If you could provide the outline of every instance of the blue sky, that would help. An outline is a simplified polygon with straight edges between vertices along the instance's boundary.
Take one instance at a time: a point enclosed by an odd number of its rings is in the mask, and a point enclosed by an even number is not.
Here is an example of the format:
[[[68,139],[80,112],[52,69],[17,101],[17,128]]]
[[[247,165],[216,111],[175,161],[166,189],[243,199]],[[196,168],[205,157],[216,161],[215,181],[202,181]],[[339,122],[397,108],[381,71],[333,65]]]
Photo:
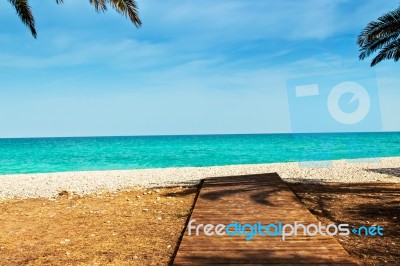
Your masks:
[[[371,69],[369,65],[370,60],[358,62],[358,49],[355,44],[357,35],[368,22],[397,7],[397,1],[332,0],[280,1],[232,0],[138,1],[143,26],[137,29],[126,19],[111,9],[105,13],[97,14],[87,0],[68,0],[62,5],[56,5],[53,1],[31,0],[32,9],[36,19],[38,38],[34,39],[26,27],[22,25],[8,1],[0,2],[0,137],[90,136],[99,135],[139,135],[194,134],[350,131],[400,131],[400,95],[399,63],[385,62]],[[334,85],[347,81],[361,83],[369,94],[371,110],[360,124],[346,125],[333,119],[327,110],[327,98]],[[319,84],[320,94],[305,101],[292,95],[296,86]],[[347,112],[353,112],[360,103],[344,95],[338,104]]]

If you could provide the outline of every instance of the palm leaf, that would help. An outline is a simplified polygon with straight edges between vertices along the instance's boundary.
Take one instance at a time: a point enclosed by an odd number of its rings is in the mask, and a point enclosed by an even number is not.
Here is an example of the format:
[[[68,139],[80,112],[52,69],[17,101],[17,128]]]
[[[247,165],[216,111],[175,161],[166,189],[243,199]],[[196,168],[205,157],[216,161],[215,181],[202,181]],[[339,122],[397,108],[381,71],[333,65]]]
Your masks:
[[[360,53],[359,57],[361,61],[384,46],[392,41],[397,39],[400,35],[400,31],[396,31],[398,32],[393,32],[384,36],[385,37],[375,39],[375,40],[362,46],[363,47],[360,49]]]
[[[137,27],[141,26],[142,22],[141,21],[138,14],[138,8],[135,0],[89,0],[90,4],[92,4],[97,12],[103,12],[107,10],[107,2],[119,13],[129,18],[135,25]],[[8,0],[14,7],[18,15],[23,23],[28,26],[32,34],[36,39],[37,33],[35,27],[35,21],[28,3],[28,0]],[[58,4],[62,4],[65,0],[54,0]]]
[[[376,57],[370,62],[372,67],[383,60],[394,59],[394,61],[398,61],[400,57],[400,7],[395,10],[388,13],[380,17],[375,21],[370,22],[363,30],[358,37],[357,43],[360,48],[360,52],[359,59],[362,60],[369,56],[380,49],[380,51]]]
[[[92,4],[95,8],[97,12],[102,11],[103,11],[103,12],[107,10],[106,1],[104,0],[89,0],[90,4]]]
[[[386,14],[378,18],[378,20],[373,22],[369,23],[361,33],[358,38],[357,42],[360,47],[370,42],[388,34],[399,29],[400,25],[400,8],[397,9]]]
[[[138,8],[135,0],[108,0],[108,1],[113,8],[119,13],[130,18],[130,19],[135,25],[137,27],[141,26],[142,23],[138,15]]]
[[[372,61],[370,66],[374,66],[380,62],[384,60],[393,59],[396,63],[400,58],[400,39],[397,40],[384,47]]]
[[[21,20],[30,30],[34,38],[36,38],[37,34],[35,27],[35,21],[31,11],[31,9],[29,5],[27,0],[8,0],[14,7],[17,13]]]

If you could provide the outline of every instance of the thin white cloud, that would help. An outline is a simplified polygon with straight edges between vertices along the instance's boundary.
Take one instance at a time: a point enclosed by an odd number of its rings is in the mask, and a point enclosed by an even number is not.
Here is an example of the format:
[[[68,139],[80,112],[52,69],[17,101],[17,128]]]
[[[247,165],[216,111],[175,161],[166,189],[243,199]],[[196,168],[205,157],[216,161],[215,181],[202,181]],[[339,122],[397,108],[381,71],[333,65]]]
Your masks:
[[[173,1],[158,1],[150,0],[142,3],[145,26],[151,28],[152,32],[162,31],[202,38],[209,36],[213,38],[236,39],[256,38],[297,40],[302,39],[320,39],[329,37],[339,33],[350,33],[365,23],[391,8],[393,4],[384,5],[377,1],[360,1],[356,2],[341,0],[310,0],[300,1],[296,0],[278,1],[233,0],[225,1],[216,1],[212,0],[179,2]],[[345,12],[341,9],[346,5],[355,9]]]

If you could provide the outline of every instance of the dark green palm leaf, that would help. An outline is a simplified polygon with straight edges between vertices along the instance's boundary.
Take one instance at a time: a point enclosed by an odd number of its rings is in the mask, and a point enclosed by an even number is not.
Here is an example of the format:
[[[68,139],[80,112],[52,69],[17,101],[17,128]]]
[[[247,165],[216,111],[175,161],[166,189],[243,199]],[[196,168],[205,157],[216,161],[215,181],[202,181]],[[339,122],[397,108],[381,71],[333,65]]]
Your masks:
[[[365,28],[360,34],[358,38],[357,43],[360,48],[360,53],[359,57],[361,61],[362,60],[380,49],[380,51],[376,57],[371,61],[371,67],[384,60],[394,59],[394,61],[398,61],[400,57],[400,7],[395,10],[388,13],[378,18],[379,19],[368,24]]]
[[[397,40],[389,44],[383,48],[381,50],[378,54],[372,61],[371,66],[374,66],[380,62],[384,60],[393,59],[396,63],[400,58],[400,39]]]
[[[387,34],[383,37],[370,42],[371,43],[366,43],[369,45],[363,45],[360,50],[361,52],[359,57],[361,61],[362,60],[364,59],[381,48],[388,43],[393,40],[395,40],[399,37],[400,33],[400,31],[395,32],[397,31]]]
[[[133,23],[138,27],[141,25],[141,21],[138,15],[138,10],[137,5],[135,0],[108,0],[112,7],[118,12],[123,15],[128,16]]]
[[[97,12],[102,11],[104,11],[103,12],[107,10],[107,3],[111,5],[117,12],[125,16],[129,17],[132,22],[138,27],[141,25],[141,21],[138,15],[138,10],[137,6],[136,1],[132,0],[89,0],[89,1],[95,8]]]
[[[130,19],[135,25],[137,27],[141,26],[142,23],[139,17],[138,12],[138,8],[135,0],[89,0],[90,4],[92,4],[97,12],[107,10],[107,3],[109,4],[119,13],[130,18]],[[32,35],[36,38],[37,35],[35,27],[35,21],[28,3],[28,0],[8,0],[14,7],[18,15],[24,24],[30,28]],[[65,0],[54,0],[58,4],[62,4]]]
[[[103,12],[107,10],[106,1],[104,0],[89,0],[90,4],[92,4],[95,8],[97,12],[102,11],[103,11]]]
[[[30,30],[33,36],[36,38],[37,34],[35,27],[35,21],[31,11],[31,9],[29,5],[27,0],[8,0],[14,7],[17,13],[21,20]]]
[[[379,38],[398,29],[400,25],[400,8],[395,10],[378,18],[378,21],[374,21],[368,24],[366,28],[362,31],[358,38],[358,45],[361,46],[367,43],[372,40]]]

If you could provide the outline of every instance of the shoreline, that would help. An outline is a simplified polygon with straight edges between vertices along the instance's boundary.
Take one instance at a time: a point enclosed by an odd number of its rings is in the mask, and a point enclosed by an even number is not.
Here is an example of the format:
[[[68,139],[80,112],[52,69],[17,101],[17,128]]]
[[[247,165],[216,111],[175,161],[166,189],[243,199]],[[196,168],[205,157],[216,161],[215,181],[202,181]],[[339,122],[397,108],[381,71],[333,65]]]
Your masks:
[[[277,172],[284,181],[291,182],[316,183],[330,182],[353,183],[381,182],[400,183],[400,157],[385,157],[379,158],[326,161],[255,164],[202,167],[156,168],[148,169],[89,171],[29,174],[22,174],[0,175],[0,199],[25,198],[53,198],[58,196],[60,192],[67,191],[81,196],[106,192],[114,192],[144,187],[148,188],[157,187],[190,186],[198,184],[201,179],[212,177],[218,177],[232,175],[244,175]]]

